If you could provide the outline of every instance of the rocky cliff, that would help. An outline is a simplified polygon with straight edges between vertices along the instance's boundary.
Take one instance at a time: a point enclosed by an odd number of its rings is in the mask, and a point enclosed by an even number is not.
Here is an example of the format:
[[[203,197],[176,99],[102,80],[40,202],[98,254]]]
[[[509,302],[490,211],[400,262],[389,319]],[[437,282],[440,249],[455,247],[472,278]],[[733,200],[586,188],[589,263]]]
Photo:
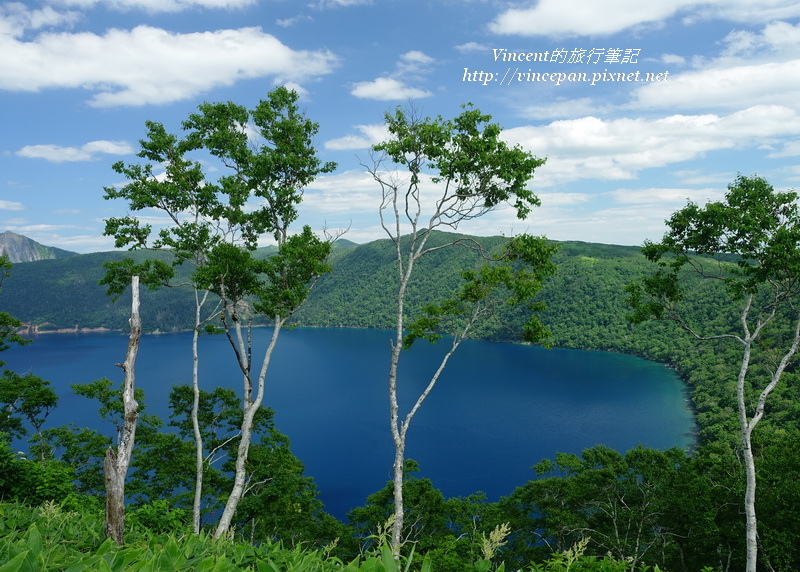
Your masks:
[[[29,238],[10,231],[0,233],[0,256],[6,255],[12,263],[36,261],[37,260],[62,258],[73,256],[77,253],[53,247],[45,246]]]

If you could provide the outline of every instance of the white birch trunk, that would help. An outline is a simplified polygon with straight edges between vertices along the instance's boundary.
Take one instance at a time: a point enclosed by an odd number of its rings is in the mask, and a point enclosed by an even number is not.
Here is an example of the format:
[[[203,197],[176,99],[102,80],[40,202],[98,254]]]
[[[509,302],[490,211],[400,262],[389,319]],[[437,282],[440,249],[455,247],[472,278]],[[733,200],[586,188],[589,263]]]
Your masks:
[[[130,323],[131,329],[126,359],[122,367],[125,373],[123,393],[123,427],[118,439],[117,451],[112,446],[107,449],[104,461],[106,496],[106,514],[104,530],[105,536],[113,539],[118,545],[122,545],[124,534],[124,493],[125,481],[135,440],[136,423],[138,415],[138,405],[134,398],[135,382],[135,365],[141,334],[141,321],[139,311],[139,276],[133,276],[131,281],[132,297],[131,316]]]
[[[276,316],[271,339],[265,353],[264,359],[257,382],[256,397],[251,399],[253,392],[253,385],[249,367],[245,371],[245,389],[244,412],[241,430],[241,437],[237,452],[235,467],[234,484],[219,522],[214,534],[214,538],[219,538],[228,532],[240,500],[243,496],[246,485],[246,463],[252,438],[253,422],[255,415],[263,400],[265,380],[273,352],[278,340],[279,333],[286,319]],[[237,321],[238,330],[237,337],[241,344],[243,341],[238,320]]]
[[[196,309],[195,324],[192,341],[192,356],[193,360],[192,373],[193,404],[191,414],[191,418],[196,450],[196,474],[194,498],[193,497],[192,528],[194,533],[199,535],[201,523],[200,519],[204,470],[204,456],[203,441],[198,419],[200,394],[199,385],[199,354],[198,350],[199,330],[201,322],[201,309],[202,305],[198,292],[195,288]]]

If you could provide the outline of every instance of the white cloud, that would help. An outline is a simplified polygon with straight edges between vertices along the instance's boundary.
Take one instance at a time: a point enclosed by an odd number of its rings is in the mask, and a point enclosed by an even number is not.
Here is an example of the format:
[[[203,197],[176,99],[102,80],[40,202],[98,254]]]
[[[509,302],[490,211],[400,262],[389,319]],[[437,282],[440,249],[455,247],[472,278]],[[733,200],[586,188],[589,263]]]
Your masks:
[[[322,176],[313,181],[304,192],[303,210],[315,213],[329,214],[366,213],[377,213],[380,195],[380,191],[373,177],[362,170],[349,170],[339,174]]]
[[[433,94],[425,89],[409,86],[409,81],[418,81],[426,74],[432,71],[432,66],[437,61],[420,50],[412,50],[400,55],[395,72],[385,77],[381,77],[374,80],[355,83],[350,93],[355,97],[385,101],[415,99],[428,97]]]
[[[492,32],[500,34],[515,34],[527,36],[538,36],[609,35],[640,24],[657,22],[670,16],[687,4],[693,4],[692,0],[673,0],[657,2],[642,2],[638,0],[610,0],[603,2],[598,2],[583,0],[541,0],[532,7],[510,9],[500,14],[489,26]]]
[[[718,19],[742,22],[767,22],[778,19],[800,16],[800,4],[793,0],[663,0],[659,2],[642,2],[638,0],[609,0],[602,2],[587,0],[540,0],[531,7],[510,9],[499,14],[489,27],[492,32],[499,34],[513,34],[527,36],[543,36],[556,37],[590,35],[604,36],[642,25],[657,25],[678,14],[683,15],[686,24],[697,20]]]
[[[782,146],[781,150],[773,152],[767,155],[770,158],[776,158],[789,157],[800,156],[800,141],[788,141]]]
[[[682,65],[686,64],[686,59],[682,56],[677,55],[673,54],[663,54],[661,57],[661,61],[666,64],[671,65]]]
[[[731,181],[731,172],[707,172],[699,170],[680,170],[678,171],[673,171],[673,175],[677,177],[682,183],[689,185],[702,185],[713,184],[724,187]]]
[[[782,105],[799,109],[800,91],[800,25],[794,25],[783,22],[768,23],[760,32],[739,30],[731,32],[722,40],[723,48],[720,57],[699,59],[695,64],[695,69],[681,73],[671,73],[667,81],[643,85],[634,91],[631,106],[635,108],[730,109],[742,108],[754,103]]]
[[[0,200],[0,210],[11,210],[15,211],[24,210],[25,208],[23,204],[18,202],[5,200]]]
[[[430,71],[430,67],[435,61],[435,59],[418,50],[412,50],[401,55],[398,64],[398,73],[402,74],[411,73],[425,73]]]
[[[462,53],[470,53],[484,51],[488,52],[491,48],[489,46],[475,42],[467,42],[467,43],[455,46],[456,50]]]
[[[388,138],[388,131],[385,124],[373,124],[371,125],[356,125],[355,129],[361,133],[359,135],[351,134],[343,137],[330,140],[324,143],[325,148],[331,150],[342,150],[365,149],[370,147]]]
[[[724,195],[724,188],[689,189],[685,188],[655,188],[619,189],[608,193],[616,203],[625,204],[665,204],[684,205],[690,201],[700,204],[704,204],[709,201],[721,199]]]
[[[134,153],[133,148],[125,141],[110,141],[100,140],[87,143],[80,147],[66,147],[50,144],[32,145],[26,146],[15,153],[22,157],[44,159],[51,162],[59,163],[63,162],[90,161],[96,159],[98,154],[124,155]]]
[[[18,37],[28,30],[36,30],[47,27],[68,26],[73,24],[81,18],[77,12],[59,12],[49,6],[33,11],[23,4],[16,2],[10,3],[0,4],[0,36]]]
[[[368,5],[372,4],[372,0],[320,0],[310,6],[320,9],[324,9],[356,6],[363,5]]]
[[[152,13],[163,12],[177,12],[195,8],[228,9],[239,9],[256,4],[257,0],[57,0],[53,3],[85,9],[101,4],[111,9],[124,11],[134,9],[145,10]]]
[[[543,193],[535,193],[541,201],[543,206],[572,206],[589,201],[592,197],[592,195],[587,193],[581,193],[549,192]]]
[[[354,85],[351,94],[359,98],[380,100],[383,101],[415,99],[428,97],[432,95],[429,91],[422,89],[408,86],[396,79],[387,77],[382,77],[371,81],[359,82]]]
[[[709,108],[736,108],[756,102],[796,107],[800,90],[800,59],[785,62],[773,62],[725,67],[709,68],[670,76],[668,81],[648,84],[635,91],[632,106],[639,108],[682,108],[686,109]]]
[[[307,15],[298,15],[290,18],[280,19],[276,19],[276,24],[282,27],[287,28],[291,27],[300,22],[307,21],[313,21],[313,18]]]
[[[538,102],[532,105],[527,106],[520,111],[520,115],[526,118],[535,119],[550,119],[582,116],[596,114],[600,114],[607,110],[607,106],[601,107],[595,104],[591,98],[579,98],[577,99],[560,99],[550,102]]]
[[[93,106],[102,107],[168,103],[192,97],[214,87],[232,85],[238,80],[274,75],[276,83],[291,81],[299,82],[331,72],[338,59],[328,51],[294,51],[258,27],[183,34],[176,34],[148,26],[139,26],[131,30],[111,29],[101,36],[91,33],[44,33],[31,42],[21,42],[7,36],[0,36],[0,89],[16,91],[36,91],[49,88],[80,88],[96,92],[90,102]]]
[[[613,180],[634,179],[641,170],[669,165],[702,157],[707,152],[724,149],[753,147],[789,135],[800,133],[800,113],[790,108],[779,106],[754,106],[725,116],[713,115],[675,115],[653,120],[637,118],[606,120],[591,116],[570,120],[556,121],[544,126],[526,126],[504,130],[503,137],[512,143],[521,145],[538,156],[548,156],[548,162],[536,172],[539,183],[550,185],[582,179]]]

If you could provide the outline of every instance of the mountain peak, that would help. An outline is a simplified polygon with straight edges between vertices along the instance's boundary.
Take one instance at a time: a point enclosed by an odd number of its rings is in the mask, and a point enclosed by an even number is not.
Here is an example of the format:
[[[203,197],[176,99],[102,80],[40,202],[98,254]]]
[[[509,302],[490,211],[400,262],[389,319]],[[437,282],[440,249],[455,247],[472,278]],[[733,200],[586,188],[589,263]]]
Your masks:
[[[58,248],[43,245],[29,238],[11,231],[0,232],[0,256],[6,255],[12,263],[36,261],[36,260],[62,258],[76,255],[76,253]]]

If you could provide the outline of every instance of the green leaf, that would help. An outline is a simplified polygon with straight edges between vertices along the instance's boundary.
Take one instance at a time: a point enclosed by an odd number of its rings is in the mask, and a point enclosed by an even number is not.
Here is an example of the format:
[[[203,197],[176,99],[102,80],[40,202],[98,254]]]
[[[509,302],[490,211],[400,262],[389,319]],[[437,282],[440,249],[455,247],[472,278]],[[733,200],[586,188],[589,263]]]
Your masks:
[[[0,572],[17,572],[21,570],[24,563],[30,552],[30,550],[27,550],[16,555],[10,560],[4,564],[0,565]]]

